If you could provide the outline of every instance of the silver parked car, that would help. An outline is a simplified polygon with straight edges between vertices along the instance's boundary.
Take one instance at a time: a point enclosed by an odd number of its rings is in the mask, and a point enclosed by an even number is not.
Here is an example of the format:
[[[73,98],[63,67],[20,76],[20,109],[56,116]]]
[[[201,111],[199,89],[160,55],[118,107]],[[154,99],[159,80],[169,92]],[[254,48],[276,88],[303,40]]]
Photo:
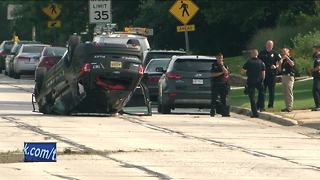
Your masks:
[[[33,41],[26,41],[24,40],[17,43],[14,43],[13,47],[11,49],[10,53],[6,56],[5,61],[5,74],[11,77],[13,77],[13,63],[14,57],[18,54],[20,49],[23,43],[24,44],[40,44],[39,42]]]
[[[21,74],[34,74],[35,72],[35,70],[39,62],[40,55],[44,48],[49,46],[51,45],[39,44],[23,44],[20,49],[18,53],[15,57],[13,61],[13,76],[15,79],[19,79]]]

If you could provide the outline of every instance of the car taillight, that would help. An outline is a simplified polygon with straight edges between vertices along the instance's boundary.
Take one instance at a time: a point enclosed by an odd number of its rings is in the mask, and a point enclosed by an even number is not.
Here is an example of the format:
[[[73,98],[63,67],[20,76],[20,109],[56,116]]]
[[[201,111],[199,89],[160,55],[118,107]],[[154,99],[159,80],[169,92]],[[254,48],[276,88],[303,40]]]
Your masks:
[[[83,65],[80,71],[80,75],[83,75],[85,73],[90,72],[91,68],[89,63],[87,63]]]
[[[21,56],[17,56],[17,60],[25,61],[31,59],[29,57]]]
[[[166,77],[171,80],[181,80],[182,78],[182,76],[177,74],[177,73],[172,72],[168,72],[167,74],[166,72]]]
[[[173,97],[177,95],[175,92],[173,92],[168,95],[172,97]]]
[[[3,51],[1,51],[0,54],[0,56],[6,56],[7,54]]]
[[[141,75],[145,74],[144,73],[144,69],[142,65],[139,65],[138,73]]]

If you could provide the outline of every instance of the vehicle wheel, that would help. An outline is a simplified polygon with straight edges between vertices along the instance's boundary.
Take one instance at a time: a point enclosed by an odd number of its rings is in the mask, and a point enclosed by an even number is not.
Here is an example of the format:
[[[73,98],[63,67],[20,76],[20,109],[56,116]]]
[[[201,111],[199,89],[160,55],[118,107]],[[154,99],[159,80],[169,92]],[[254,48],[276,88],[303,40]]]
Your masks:
[[[169,105],[163,104],[159,102],[158,105],[158,112],[164,114],[170,114],[171,112],[171,108],[169,107],[167,106]]]
[[[10,77],[13,77],[13,73],[11,69],[8,73],[9,78]]]
[[[3,73],[6,75],[8,75],[8,72],[6,71]]]
[[[160,103],[158,103],[157,108],[158,113],[163,113]]]
[[[162,113],[165,114],[170,114],[171,112],[170,106],[169,108],[168,105],[162,104],[161,104]]]
[[[13,74],[14,79],[20,79],[20,74],[19,73],[15,73],[14,71],[14,76]]]

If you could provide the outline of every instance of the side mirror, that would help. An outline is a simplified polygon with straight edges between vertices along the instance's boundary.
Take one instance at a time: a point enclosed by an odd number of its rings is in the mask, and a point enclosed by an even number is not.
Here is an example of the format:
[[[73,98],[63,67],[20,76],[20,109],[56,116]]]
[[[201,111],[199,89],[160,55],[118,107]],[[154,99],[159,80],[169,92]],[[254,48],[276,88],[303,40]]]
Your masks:
[[[156,67],[155,71],[156,69],[156,72],[162,72],[163,73],[167,71],[162,68],[164,67]]]

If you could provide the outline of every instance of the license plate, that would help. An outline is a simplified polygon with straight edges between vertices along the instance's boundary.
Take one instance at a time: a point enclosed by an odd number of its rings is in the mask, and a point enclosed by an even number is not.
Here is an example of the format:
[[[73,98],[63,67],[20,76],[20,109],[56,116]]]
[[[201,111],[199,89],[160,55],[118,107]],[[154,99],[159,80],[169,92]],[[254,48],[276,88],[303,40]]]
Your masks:
[[[122,68],[122,62],[116,61],[111,61],[110,67],[113,68]]]
[[[193,79],[192,82],[192,84],[198,84],[202,85],[203,83],[203,79]]]

